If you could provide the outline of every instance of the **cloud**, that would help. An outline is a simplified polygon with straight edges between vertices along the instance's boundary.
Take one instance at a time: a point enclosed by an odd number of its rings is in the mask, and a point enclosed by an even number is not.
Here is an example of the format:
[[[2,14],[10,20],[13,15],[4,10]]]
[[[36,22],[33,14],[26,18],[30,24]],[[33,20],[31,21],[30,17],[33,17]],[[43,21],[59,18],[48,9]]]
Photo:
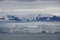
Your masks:
[[[7,1],[7,0],[6,1],[0,2],[0,12],[4,12],[4,13],[7,12],[8,15],[9,13],[13,13],[13,14],[15,13],[15,14],[21,14],[21,13],[24,14],[24,13],[48,13],[48,14],[55,14],[55,15],[60,15],[60,11],[59,10],[60,10],[59,2],[56,1],[48,0],[48,1],[46,0],[45,2],[44,0],[40,0],[40,1],[39,0],[33,0],[34,2],[20,2],[20,0],[17,0],[17,1],[16,0],[15,1]],[[25,1],[28,1],[28,0]],[[23,0],[24,1],[24,0]],[[29,0],[30,1],[30,0]],[[32,1],[32,0],[31,1]],[[13,12],[14,12],[14,13]]]
[[[26,1],[24,2],[28,1],[26,2],[31,1],[36,1],[34,0],[0,0],[1,1]]]
[[[34,0],[34,1],[58,1],[58,0]],[[33,0],[19,0],[19,1],[33,1]],[[6,1],[9,1],[9,0]],[[17,1],[18,1],[18,0]]]
[[[60,8],[60,7],[48,7],[48,8],[36,9],[37,8],[31,9],[10,9],[0,10],[0,12],[5,12],[9,13],[10,12],[15,12],[16,14],[20,14],[21,16],[22,12],[24,14],[25,12],[25,15],[27,11],[28,14],[35,13],[41,13],[45,14],[58,15],[59,17],[60,13],[60,10],[59,12]],[[14,14],[15,13],[13,13],[13,14]]]
[[[16,0],[19,1],[36,1],[34,0]]]
[[[10,1],[3,1],[5,2],[0,2],[0,9],[8,9],[19,8],[17,9],[21,8],[25,8],[23,9],[28,8],[42,8],[55,6],[59,6],[59,4],[55,2],[49,2],[43,1],[39,2],[41,1],[37,2],[22,2]]]
[[[14,1],[25,2],[29,2],[40,1],[48,1],[53,2],[51,1],[59,2],[59,0],[0,0],[3,1]]]

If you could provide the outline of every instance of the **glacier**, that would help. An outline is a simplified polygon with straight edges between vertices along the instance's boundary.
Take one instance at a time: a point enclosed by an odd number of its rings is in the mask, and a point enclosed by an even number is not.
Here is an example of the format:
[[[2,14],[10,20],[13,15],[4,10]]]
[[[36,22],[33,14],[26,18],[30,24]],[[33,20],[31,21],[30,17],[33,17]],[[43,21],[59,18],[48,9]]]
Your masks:
[[[51,33],[60,32],[59,29],[60,31],[60,17],[55,15],[41,14],[27,14],[25,15],[1,15],[0,20],[0,33],[43,33],[41,32]]]
[[[59,29],[60,31],[60,22],[31,22],[19,23],[11,23],[7,22],[9,23],[0,23],[0,31],[2,31],[6,33],[6,32],[9,33],[41,33],[42,31],[46,31],[48,33],[60,32]]]

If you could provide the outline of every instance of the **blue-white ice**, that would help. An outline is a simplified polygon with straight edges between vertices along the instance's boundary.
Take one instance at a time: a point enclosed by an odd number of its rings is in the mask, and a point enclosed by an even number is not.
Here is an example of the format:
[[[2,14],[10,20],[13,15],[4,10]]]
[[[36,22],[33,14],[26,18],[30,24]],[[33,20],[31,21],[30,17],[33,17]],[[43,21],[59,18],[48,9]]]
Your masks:
[[[6,23],[1,23],[0,26],[2,30],[3,28],[3,31],[11,33],[13,33],[18,32],[16,33],[22,32],[27,33],[25,32],[34,33],[40,32],[41,34],[42,31],[46,31],[48,33],[54,33],[55,31],[60,32],[59,29],[60,31],[60,22],[26,22],[22,23],[12,22],[13,23],[8,22]]]

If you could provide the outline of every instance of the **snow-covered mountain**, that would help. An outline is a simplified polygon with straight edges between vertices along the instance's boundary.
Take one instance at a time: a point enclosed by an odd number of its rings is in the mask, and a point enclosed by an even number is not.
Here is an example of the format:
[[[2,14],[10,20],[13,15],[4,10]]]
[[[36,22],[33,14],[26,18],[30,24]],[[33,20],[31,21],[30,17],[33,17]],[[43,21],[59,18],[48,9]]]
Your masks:
[[[8,21],[16,21],[17,22],[18,21],[23,22],[27,22],[40,21],[60,21],[60,17],[55,15],[43,14],[28,14],[24,15],[1,15],[0,18],[0,22],[1,20]]]

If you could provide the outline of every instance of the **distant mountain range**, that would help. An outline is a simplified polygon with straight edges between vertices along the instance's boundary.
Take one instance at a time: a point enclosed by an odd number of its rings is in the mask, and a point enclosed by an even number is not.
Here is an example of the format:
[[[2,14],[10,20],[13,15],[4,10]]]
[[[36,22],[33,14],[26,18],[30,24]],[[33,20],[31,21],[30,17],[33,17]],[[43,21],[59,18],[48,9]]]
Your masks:
[[[60,17],[58,16],[45,14],[36,14],[38,15],[34,14],[30,14],[26,15],[5,15],[5,18],[4,16],[0,17],[0,22],[2,20],[9,19],[6,21],[15,21],[18,22],[16,21],[21,22],[27,22],[40,21],[60,21]]]
[[[36,19],[38,21],[60,21],[60,17],[56,16],[50,17],[43,17],[37,16]]]

